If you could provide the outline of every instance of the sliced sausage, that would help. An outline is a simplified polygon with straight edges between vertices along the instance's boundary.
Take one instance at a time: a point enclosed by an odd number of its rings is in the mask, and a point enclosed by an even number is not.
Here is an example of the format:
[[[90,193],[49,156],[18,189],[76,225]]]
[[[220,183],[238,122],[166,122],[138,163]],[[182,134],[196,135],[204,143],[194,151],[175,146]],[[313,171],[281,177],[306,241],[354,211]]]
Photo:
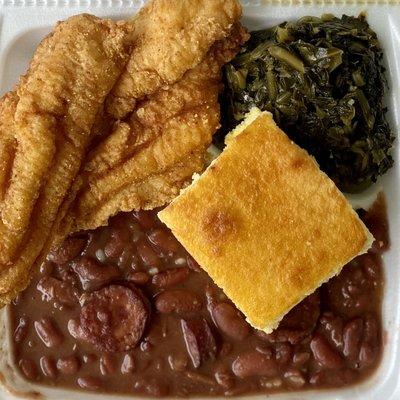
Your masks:
[[[79,327],[73,327],[74,332],[70,332],[95,346],[98,350],[114,352],[127,351],[133,349],[140,340],[142,336],[149,317],[149,311],[145,299],[139,290],[119,285],[110,285],[110,286],[94,292],[89,296],[82,307],[79,322]]]

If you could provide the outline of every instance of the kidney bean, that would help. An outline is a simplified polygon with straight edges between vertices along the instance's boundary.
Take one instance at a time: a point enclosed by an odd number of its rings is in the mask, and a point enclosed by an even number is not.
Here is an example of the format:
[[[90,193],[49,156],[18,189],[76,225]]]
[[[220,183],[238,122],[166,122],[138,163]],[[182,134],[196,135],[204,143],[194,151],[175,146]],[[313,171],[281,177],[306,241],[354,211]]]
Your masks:
[[[138,289],[117,285],[111,285],[90,294],[82,307],[78,326],[70,321],[68,327],[72,335],[76,335],[81,339],[87,341],[96,347],[99,351],[128,351],[134,348],[142,336],[149,317],[149,312],[146,300],[143,295]]]
[[[346,324],[343,330],[343,338],[344,344],[343,351],[343,355],[350,360],[354,361],[357,357],[359,353],[359,349],[361,338],[363,331],[363,321],[359,318],[358,318],[351,321]]]
[[[320,315],[320,299],[319,292],[314,292],[314,293],[305,298],[302,302],[295,306],[283,319],[280,323],[278,329],[284,329],[295,330],[297,331],[302,330],[308,333],[312,331],[316,325]]]
[[[368,315],[365,317],[364,324],[364,332],[363,341],[375,346],[376,345],[378,344],[378,332],[379,330],[378,323],[375,317],[371,316],[372,315]]]
[[[150,276],[145,272],[140,272],[142,271],[138,272],[131,273],[127,276],[127,280],[132,282],[135,284],[140,286],[145,285],[149,282],[150,278]]]
[[[225,357],[228,355],[229,355],[233,348],[233,344],[228,342],[224,342],[220,345],[219,356],[221,357]]]
[[[40,279],[37,285],[37,290],[42,293],[42,300],[49,302],[53,301],[65,305],[70,306],[74,306],[77,302],[79,293],[77,289],[73,287],[70,283],[61,281],[52,277],[45,277]]]
[[[293,351],[291,346],[287,343],[277,343],[275,347],[275,356],[276,360],[279,364],[281,366],[287,365],[290,361],[291,360]]]
[[[86,257],[82,257],[72,264],[72,268],[78,276],[84,290],[91,290],[96,289],[116,278],[120,277],[120,272],[118,268],[112,265],[102,265],[93,259],[85,256]]]
[[[157,228],[148,234],[148,238],[151,244],[153,244],[157,250],[161,252],[161,254],[167,255],[171,255],[176,252],[177,252],[180,247],[179,243],[172,234],[171,232],[165,229]]]
[[[181,326],[183,335],[188,353],[192,361],[194,367],[197,368],[201,365],[201,363],[210,359],[214,359],[216,354],[217,348],[215,339],[206,320],[203,317],[202,319],[190,320],[181,320]]]
[[[133,355],[129,354],[126,354],[123,359],[121,366],[121,373],[124,375],[130,374],[134,372],[135,368],[135,363]]]
[[[324,370],[318,371],[312,374],[309,381],[313,385],[320,385],[337,386],[341,386],[347,383],[355,382],[354,381],[356,378],[356,372],[349,369],[341,369],[334,371],[328,370]]]
[[[297,369],[293,368],[289,368],[284,374],[284,378],[287,383],[292,387],[296,388],[300,388],[304,386],[306,382],[306,381],[302,373],[302,372]]]
[[[42,318],[41,320],[33,322],[37,333],[37,334],[42,341],[45,345],[45,346],[49,348],[59,346],[63,341],[63,336],[56,326],[51,320],[50,318]]]
[[[46,356],[42,356],[40,359],[40,365],[42,372],[45,376],[50,378],[55,379],[57,375],[57,370],[56,365],[54,361],[51,357]]]
[[[29,325],[29,318],[27,317],[20,317],[18,324],[14,332],[13,336],[16,343],[21,343],[26,337],[28,333]]]
[[[142,239],[137,244],[137,250],[139,257],[145,267],[154,267],[159,265],[160,263],[160,258],[150,245],[146,240]]]
[[[202,269],[199,264],[195,261],[193,257],[189,255],[187,255],[187,265],[189,268],[190,269],[196,272],[201,272],[202,270]]]
[[[153,217],[148,212],[141,210],[139,211],[133,211],[132,214],[142,228],[146,229],[150,229],[151,228],[155,225],[155,221]]]
[[[119,257],[123,252],[130,240],[130,235],[128,230],[123,228],[117,228],[113,227],[111,231],[111,235],[104,248],[104,252],[107,257],[114,258]]]
[[[176,285],[185,281],[189,275],[189,269],[184,267],[180,267],[182,268],[177,268],[169,269],[165,271],[159,273],[153,276],[152,280],[152,284],[160,288],[168,288],[172,286]]]
[[[332,348],[327,340],[320,334],[316,334],[313,338],[310,344],[310,347],[312,351],[313,355],[316,360],[322,367],[330,369],[338,369],[343,365],[343,361],[340,356],[338,352]]]
[[[99,364],[100,371],[102,375],[113,375],[116,371],[116,364],[114,359],[111,354],[103,354],[100,359]]]
[[[85,376],[83,377],[79,377],[77,380],[78,385],[83,389],[94,391],[101,389],[102,385],[102,381],[97,378],[90,376]]]
[[[334,346],[339,350],[343,350],[343,322],[342,318],[334,316],[332,313],[324,313],[320,320],[320,324],[324,331],[325,335]]]
[[[170,366],[170,368],[174,371],[179,371],[179,372],[183,371],[187,368],[188,360],[187,356],[185,354],[179,353],[180,354],[176,354],[168,356],[168,362]]]
[[[366,342],[363,342],[360,347],[359,356],[358,354],[360,365],[360,367],[363,368],[367,367],[373,364],[377,357],[378,353],[377,348]]]
[[[253,376],[263,376],[272,377],[277,375],[279,371],[278,366],[275,360],[267,357],[266,355],[259,352],[255,350],[250,350],[246,352],[239,355],[234,361],[232,365],[232,370],[235,375],[242,379]]]
[[[51,252],[47,258],[57,264],[62,264],[66,263],[70,261],[80,254],[86,245],[87,240],[80,237],[69,237],[56,249]]]
[[[293,355],[293,362],[294,366],[299,367],[303,366],[306,362],[307,363],[310,358],[310,353],[306,352],[298,352]]]
[[[38,373],[36,365],[32,360],[28,359],[21,359],[19,363],[19,366],[21,370],[25,377],[29,380],[36,380],[38,376]]]
[[[279,343],[288,342],[292,345],[295,345],[299,343],[307,336],[307,332],[303,330],[299,330],[283,329],[278,327],[277,329],[270,334],[266,334],[264,331],[256,330],[255,334],[261,339],[269,343]]]
[[[235,382],[234,378],[230,371],[224,366],[220,366],[216,368],[214,375],[216,382],[222,387],[226,390],[230,389],[234,386]]]
[[[57,368],[62,374],[69,375],[73,375],[77,373],[80,367],[80,365],[79,361],[77,357],[73,355],[72,355],[64,357],[60,357],[57,361]]]
[[[283,383],[282,379],[277,377],[273,378],[261,377],[260,380],[260,385],[262,388],[269,389],[277,389],[281,387],[282,387]]]
[[[212,315],[215,322],[218,328],[224,333],[231,338],[238,341],[244,340],[250,332],[250,327],[247,323],[243,317],[231,304],[223,302],[216,305],[212,310]]]
[[[161,313],[170,313],[175,312],[179,314],[197,311],[201,309],[202,304],[197,295],[191,292],[184,290],[168,290],[161,293],[156,297],[155,304],[156,309]]]

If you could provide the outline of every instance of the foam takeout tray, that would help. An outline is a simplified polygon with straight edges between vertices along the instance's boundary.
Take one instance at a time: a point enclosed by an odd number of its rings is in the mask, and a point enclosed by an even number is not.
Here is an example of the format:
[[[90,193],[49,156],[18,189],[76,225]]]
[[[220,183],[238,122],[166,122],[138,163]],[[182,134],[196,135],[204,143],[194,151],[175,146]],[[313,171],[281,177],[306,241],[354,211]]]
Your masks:
[[[366,206],[373,200],[379,191],[383,190],[386,196],[392,243],[389,251],[384,254],[385,284],[382,311],[383,316],[384,348],[380,366],[370,378],[360,384],[341,389],[309,391],[271,394],[270,399],[298,400],[302,399],[373,400],[400,400],[400,243],[397,239],[400,235],[400,179],[399,172],[400,160],[398,138],[393,151],[395,165],[386,175],[371,188],[361,195],[349,197],[354,206]],[[10,89],[25,70],[36,47],[40,41],[52,28],[55,23],[77,13],[88,12],[101,17],[122,18],[129,18],[143,5],[144,1],[136,0],[0,0],[0,95]],[[365,10],[370,26],[377,32],[384,51],[384,62],[387,69],[387,76],[390,89],[387,95],[388,119],[395,134],[400,135],[400,0],[387,1],[327,0],[248,0],[242,2],[244,11],[243,23],[252,30],[272,26],[287,20],[292,20],[307,15],[319,16],[324,13],[356,15]],[[105,399],[114,400],[126,398],[127,396],[98,394],[46,387],[26,382],[14,368],[10,355],[8,317],[7,308],[0,311],[0,382],[4,387],[0,391],[0,400],[11,400],[21,397],[32,398],[37,396],[53,400],[76,399],[84,400],[95,399]],[[256,395],[251,398],[265,398],[265,395]]]

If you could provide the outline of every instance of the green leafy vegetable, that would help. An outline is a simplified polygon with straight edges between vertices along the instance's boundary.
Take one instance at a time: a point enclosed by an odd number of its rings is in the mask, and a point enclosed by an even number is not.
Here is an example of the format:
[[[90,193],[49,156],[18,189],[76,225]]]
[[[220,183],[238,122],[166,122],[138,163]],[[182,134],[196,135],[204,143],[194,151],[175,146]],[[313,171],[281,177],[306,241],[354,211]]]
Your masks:
[[[315,156],[320,165],[342,190],[352,192],[364,189],[392,166],[393,161],[389,153],[394,137],[385,118],[383,101],[386,85],[382,63],[382,52],[376,34],[371,29],[363,16],[355,17],[343,16],[339,19],[330,15],[320,17],[305,17],[296,22],[286,22],[274,28],[253,32],[250,39],[231,63],[226,65],[224,73],[225,89],[222,99],[224,133],[234,127],[253,106],[272,112],[277,123],[291,138]]]

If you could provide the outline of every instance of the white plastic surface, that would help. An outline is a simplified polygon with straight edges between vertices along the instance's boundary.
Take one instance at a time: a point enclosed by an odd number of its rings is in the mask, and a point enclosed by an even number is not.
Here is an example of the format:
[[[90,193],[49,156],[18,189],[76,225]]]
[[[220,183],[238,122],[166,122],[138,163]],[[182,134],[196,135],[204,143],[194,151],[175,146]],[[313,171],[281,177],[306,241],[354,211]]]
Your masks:
[[[382,361],[376,373],[369,379],[361,384],[338,390],[309,391],[275,394],[268,396],[272,399],[298,400],[302,399],[369,400],[400,400],[400,296],[400,206],[399,147],[397,139],[393,152],[395,163],[394,168],[362,196],[354,196],[350,198],[354,205],[363,205],[370,203],[378,191],[383,189],[387,199],[392,243],[391,249],[385,254],[385,282],[383,306],[384,348]],[[86,12],[102,17],[121,18],[129,18],[142,6],[141,0],[80,0],[0,0],[0,95],[10,89],[25,70],[37,44],[51,29],[56,22],[74,14]],[[390,89],[387,97],[388,117],[394,132],[398,137],[400,129],[400,2],[394,1],[387,3],[366,1],[362,2],[333,0],[313,2],[309,0],[275,1],[249,1],[242,1],[244,8],[243,22],[249,29],[257,29],[271,26],[287,20],[292,20],[307,15],[318,16],[325,13],[357,15],[362,11],[366,11],[368,20],[373,29],[377,32],[385,52],[385,61]],[[7,353],[7,337],[8,331],[0,331],[0,344],[4,351],[0,353],[0,377],[14,391],[35,391],[50,399],[122,399],[126,396],[101,395],[43,387],[38,385],[25,384],[14,372]],[[0,389],[0,400],[13,400],[15,396]],[[8,315],[4,312],[0,316],[0,320],[6,321]],[[251,398],[266,398],[265,394]]]

